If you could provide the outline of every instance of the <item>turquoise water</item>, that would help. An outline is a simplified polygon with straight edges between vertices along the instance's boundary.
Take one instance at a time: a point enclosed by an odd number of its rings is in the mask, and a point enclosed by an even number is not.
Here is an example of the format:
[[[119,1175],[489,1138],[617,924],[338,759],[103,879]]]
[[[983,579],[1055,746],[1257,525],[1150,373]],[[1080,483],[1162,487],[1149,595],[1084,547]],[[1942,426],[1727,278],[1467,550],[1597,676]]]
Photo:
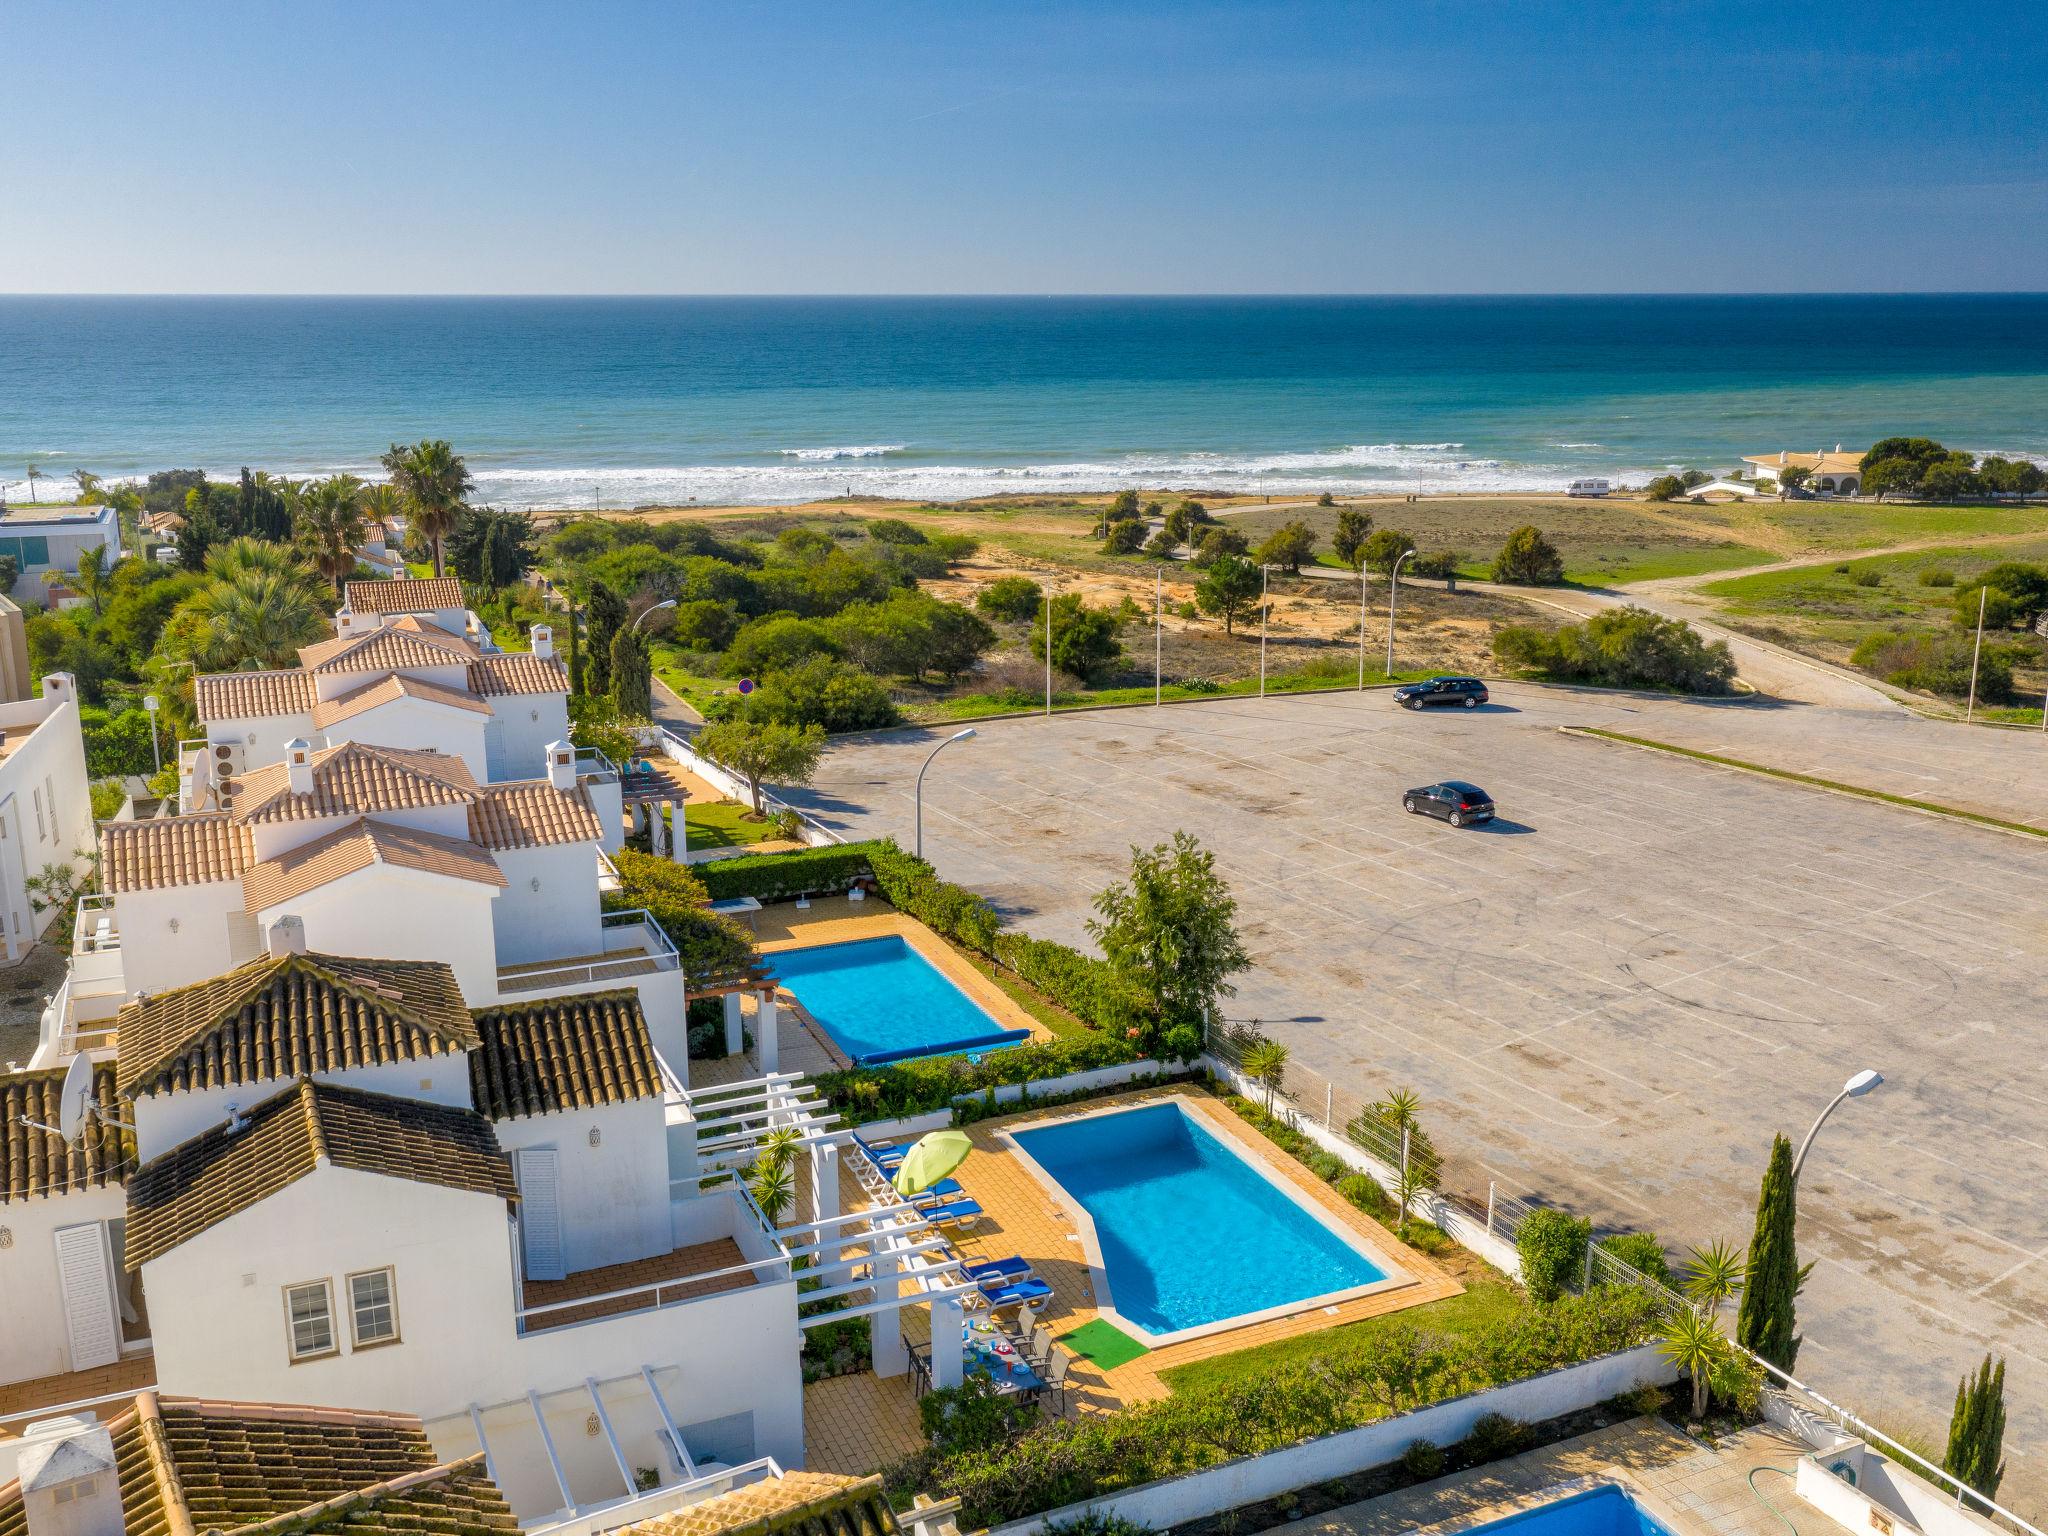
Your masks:
[[[1175,1105],[1168,1103],[1060,1123],[1015,1134],[1022,1148],[1087,1211],[1094,1225],[1116,1311],[1153,1334],[1170,1333],[1376,1283],[1387,1275]]]
[[[446,435],[470,458],[483,498],[518,505],[615,507],[687,500],[792,501],[847,492],[934,499],[1131,485],[1243,491],[1547,489],[1587,472],[1628,479],[1675,466],[1729,467],[1747,452],[1863,445],[1885,433],[1929,433],[1960,447],[2048,456],[2048,295],[1384,299],[357,299],[0,297],[0,492],[19,498],[30,459],[58,483],[75,467],[118,476],[172,466],[367,471],[391,440]]]
[[[772,953],[764,959],[775,979],[788,988],[846,1055],[862,1066],[921,1056],[954,1054],[1009,1045],[1028,1037],[1028,1031],[1004,1029],[901,937],[887,937]]]
[[[1625,1490],[1611,1483],[1472,1528],[1465,1536],[1671,1536],[1671,1531],[1639,1505]]]

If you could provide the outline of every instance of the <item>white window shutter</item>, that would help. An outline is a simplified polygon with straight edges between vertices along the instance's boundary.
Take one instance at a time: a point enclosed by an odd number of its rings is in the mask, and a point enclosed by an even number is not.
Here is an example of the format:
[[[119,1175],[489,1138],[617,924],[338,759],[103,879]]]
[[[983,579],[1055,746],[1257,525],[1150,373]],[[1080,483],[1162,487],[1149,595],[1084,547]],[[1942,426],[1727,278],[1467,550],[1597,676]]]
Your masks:
[[[114,1363],[119,1357],[119,1341],[115,1318],[109,1250],[103,1226],[96,1223],[59,1228],[55,1233],[60,1283],[64,1302],[71,1370],[83,1370]]]
[[[517,1160],[517,1181],[520,1193],[520,1217],[527,1277],[536,1280],[562,1279],[566,1273],[559,1204],[559,1155],[554,1148],[520,1149]]]

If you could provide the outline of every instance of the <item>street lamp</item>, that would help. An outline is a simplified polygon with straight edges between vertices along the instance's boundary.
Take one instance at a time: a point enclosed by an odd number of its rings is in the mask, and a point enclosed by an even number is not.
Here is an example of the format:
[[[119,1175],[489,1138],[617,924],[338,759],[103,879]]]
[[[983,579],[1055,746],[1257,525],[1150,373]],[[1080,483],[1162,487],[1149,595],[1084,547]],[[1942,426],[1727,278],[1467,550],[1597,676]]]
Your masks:
[[[1845,1099],[1865,1096],[1882,1084],[1883,1079],[1876,1070],[1865,1069],[1855,1074],[1821,1112],[1814,1122],[1801,1145],[1793,1164],[1791,1176],[1795,1186],[1804,1162],[1816,1136],[1826,1120]]]
[[[676,608],[678,600],[671,598],[656,603],[645,610],[636,618],[632,627],[633,631],[637,632],[646,619],[654,613],[659,611]]]
[[[151,735],[153,763],[153,777],[160,775],[161,765],[156,716],[160,707],[160,701],[156,695],[150,694],[143,699],[143,706],[149,715]]]
[[[1266,691],[1267,661],[1267,598],[1269,565],[1262,563],[1260,568],[1262,581],[1261,592],[1260,671],[1259,697],[1264,698]]]
[[[975,737],[977,733],[974,727],[969,727],[938,743],[927,756],[920,768],[915,785],[915,856],[922,859],[922,789],[925,773],[934,758],[948,746],[954,743]]]
[[[1411,549],[1402,553],[1394,562],[1390,575],[1389,621],[1385,675],[1390,679],[1394,668],[1395,610],[1398,593],[1398,573],[1402,563],[1417,551]]]
[[[1155,708],[1160,705],[1162,697],[1162,672],[1161,668],[1163,623],[1163,564],[1155,568]]]

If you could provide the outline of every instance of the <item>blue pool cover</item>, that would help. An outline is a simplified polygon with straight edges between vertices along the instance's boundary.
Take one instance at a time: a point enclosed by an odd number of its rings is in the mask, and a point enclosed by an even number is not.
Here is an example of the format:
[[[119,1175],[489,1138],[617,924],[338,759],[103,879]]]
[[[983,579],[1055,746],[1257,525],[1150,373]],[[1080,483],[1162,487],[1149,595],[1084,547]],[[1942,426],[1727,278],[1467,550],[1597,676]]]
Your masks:
[[[1171,1333],[1374,1284],[1387,1274],[1172,1102],[1068,1121],[1016,1133],[1016,1141],[1092,1218],[1116,1312],[1155,1335]]]
[[[764,957],[769,970],[857,1066],[875,1066],[918,1057],[957,1054],[1009,1046],[1029,1037],[1028,1030],[1003,1028],[901,937],[891,936],[773,953]]]

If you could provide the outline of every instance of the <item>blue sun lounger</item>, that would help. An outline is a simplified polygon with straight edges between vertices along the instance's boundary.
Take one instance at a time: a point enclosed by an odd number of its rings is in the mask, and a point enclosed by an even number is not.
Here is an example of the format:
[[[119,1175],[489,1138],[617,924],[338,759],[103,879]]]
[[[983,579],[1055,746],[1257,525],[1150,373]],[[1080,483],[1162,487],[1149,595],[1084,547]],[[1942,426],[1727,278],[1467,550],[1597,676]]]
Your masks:
[[[993,1287],[983,1285],[981,1294],[987,1305],[993,1310],[1045,1301],[1053,1295],[1052,1287],[1042,1280],[1031,1278]]]
[[[985,1213],[979,1202],[970,1197],[966,1197],[923,1208],[919,1212],[929,1223],[940,1226],[956,1224],[968,1225]]]
[[[969,1279],[980,1285],[1007,1285],[1035,1277],[1033,1266],[1020,1255],[997,1260],[974,1263],[963,1263],[962,1272]]]
[[[943,1203],[964,1196],[964,1187],[956,1180],[947,1178],[925,1190],[906,1198],[913,1204],[923,1204],[932,1202]]]
[[[856,1133],[854,1137],[855,1142],[871,1161],[886,1172],[893,1172],[901,1163],[906,1154],[905,1149],[891,1145],[870,1143]]]

